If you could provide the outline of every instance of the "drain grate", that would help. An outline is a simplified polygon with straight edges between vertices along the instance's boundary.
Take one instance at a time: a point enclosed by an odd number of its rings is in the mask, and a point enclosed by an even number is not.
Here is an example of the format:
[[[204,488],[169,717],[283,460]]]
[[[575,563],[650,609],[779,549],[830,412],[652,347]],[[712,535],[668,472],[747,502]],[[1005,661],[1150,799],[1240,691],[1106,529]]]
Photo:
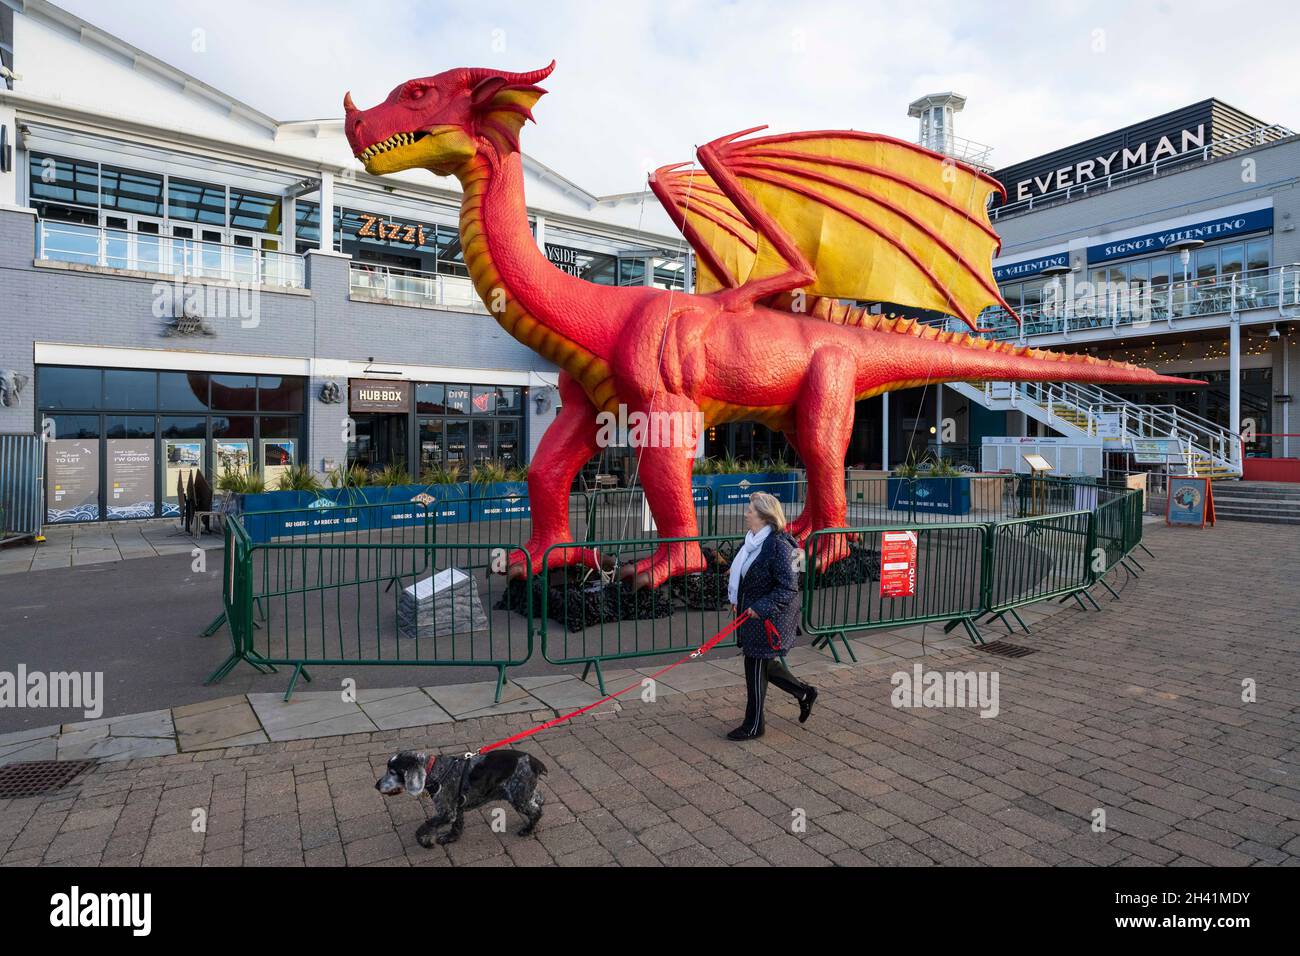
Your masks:
[[[35,761],[14,763],[0,767],[0,799],[10,799],[37,796],[52,792],[65,786],[87,769],[95,765],[95,761],[78,760],[74,761]]]
[[[977,647],[981,651],[998,656],[1010,658],[1019,658],[1036,653],[1036,649],[1008,643],[1004,641],[999,640]]]

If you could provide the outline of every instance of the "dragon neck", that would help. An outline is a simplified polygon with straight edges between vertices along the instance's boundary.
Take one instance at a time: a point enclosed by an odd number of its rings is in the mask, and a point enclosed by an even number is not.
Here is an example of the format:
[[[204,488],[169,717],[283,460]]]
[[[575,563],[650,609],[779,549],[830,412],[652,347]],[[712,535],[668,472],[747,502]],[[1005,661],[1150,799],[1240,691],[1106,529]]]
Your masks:
[[[478,156],[457,174],[463,189],[460,230],[464,258],[477,293],[500,324],[510,335],[573,375],[590,391],[608,377],[607,360],[615,337],[616,325],[602,320],[600,311],[584,307],[593,301],[595,287],[554,267],[539,249],[531,229],[524,198],[521,154],[512,151],[499,158]]]

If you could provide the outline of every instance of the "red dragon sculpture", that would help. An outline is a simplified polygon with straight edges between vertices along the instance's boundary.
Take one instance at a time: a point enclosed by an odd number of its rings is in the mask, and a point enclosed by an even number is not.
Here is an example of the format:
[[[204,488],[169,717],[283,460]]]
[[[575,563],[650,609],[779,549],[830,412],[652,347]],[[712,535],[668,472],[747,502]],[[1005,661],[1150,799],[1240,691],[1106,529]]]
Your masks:
[[[1003,305],[990,270],[999,242],[986,214],[988,196],[1001,185],[975,169],[904,141],[861,132],[809,132],[744,139],[755,129],[714,140],[696,152],[702,168],[664,167],[651,176],[651,187],[693,247],[698,261],[696,292],[592,284],[553,267],[534,241],[525,204],[519,132],[544,90],[536,84],[552,72],[553,64],[528,74],[465,68],[407,81],[374,108],[361,110],[345,95],[345,132],[356,156],[373,175],[419,167],[461,181],[460,232],[465,262],[479,296],[508,333],[560,367],[561,411],[542,437],[527,478],[534,529],[525,549],[538,569],[548,546],[569,540],[569,491],[580,468],[598,452],[598,412],[675,414],[674,421],[713,424],[753,419],[783,432],[807,467],[807,505],[790,530],[802,541],[811,531],[846,525],[844,461],[857,401],[886,391],[950,381],[1017,380],[1188,384],[1135,366],[995,342],[843,303],[844,299],[943,312],[971,325],[987,305]],[[639,478],[662,538],[698,535],[690,480],[697,430],[691,425],[674,448],[651,444],[640,447]],[[666,544],[633,568],[636,586],[657,586],[672,575],[702,570],[706,563],[696,542]],[[551,551],[550,562],[598,562],[597,554],[575,548]],[[848,553],[846,540],[821,553],[826,564]]]

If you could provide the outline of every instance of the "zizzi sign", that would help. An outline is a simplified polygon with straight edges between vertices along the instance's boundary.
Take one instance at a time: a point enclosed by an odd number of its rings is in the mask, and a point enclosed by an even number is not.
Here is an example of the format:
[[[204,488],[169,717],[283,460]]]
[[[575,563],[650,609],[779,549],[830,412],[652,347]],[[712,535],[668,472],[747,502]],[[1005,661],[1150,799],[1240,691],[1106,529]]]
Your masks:
[[[351,412],[375,412],[404,413],[410,411],[411,393],[411,382],[395,381],[355,379],[349,381],[349,408]]]
[[[1150,252],[1157,252],[1183,240],[1196,239],[1207,241],[1271,229],[1273,225],[1273,210],[1269,208],[1215,219],[1154,233],[1137,236],[1089,247],[1088,260],[1089,264],[1141,255]]]
[[[368,238],[422,246],[426,244],[426,233],[424,224],[408,224],[386,221],[374,215],[358,213],[362,224],[356,231],[355,235],[359,238]]]
[[[1069,267],[1069,257],[1067,252],[1059,253],[1014,263],[993,266],[995,283],[1001,283],[1038,275],[1049,268]]]
[[[1076,162],[1017,180],[1011,190],[1012,202],[1027,200],[1058,190],[1085,184],[1129,169],[1206,146],[1206,124],[1201,123],[1193,128],[1187,128],[1141,142],[1134,146],[1122,146]]]

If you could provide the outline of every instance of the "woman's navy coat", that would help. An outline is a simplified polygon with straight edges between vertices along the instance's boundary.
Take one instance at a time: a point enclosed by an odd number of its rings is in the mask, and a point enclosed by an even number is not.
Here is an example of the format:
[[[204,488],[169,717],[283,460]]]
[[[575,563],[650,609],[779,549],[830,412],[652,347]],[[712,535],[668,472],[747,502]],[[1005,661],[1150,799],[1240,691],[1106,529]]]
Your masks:
[[[737,607],[739,613],[749,607],[758,618],[746,620],[737,631],[739,646],[747,657],[772,658],[791,649],[794,645],[801,607],[797,573],[794,566],[794,557],[797,546],[789,534],[772,532],[764,541],[758,554],[740,581]],[[770,639],[763,620],[771,620],[780,634],[780,651],[772,646],[776,639]]]

